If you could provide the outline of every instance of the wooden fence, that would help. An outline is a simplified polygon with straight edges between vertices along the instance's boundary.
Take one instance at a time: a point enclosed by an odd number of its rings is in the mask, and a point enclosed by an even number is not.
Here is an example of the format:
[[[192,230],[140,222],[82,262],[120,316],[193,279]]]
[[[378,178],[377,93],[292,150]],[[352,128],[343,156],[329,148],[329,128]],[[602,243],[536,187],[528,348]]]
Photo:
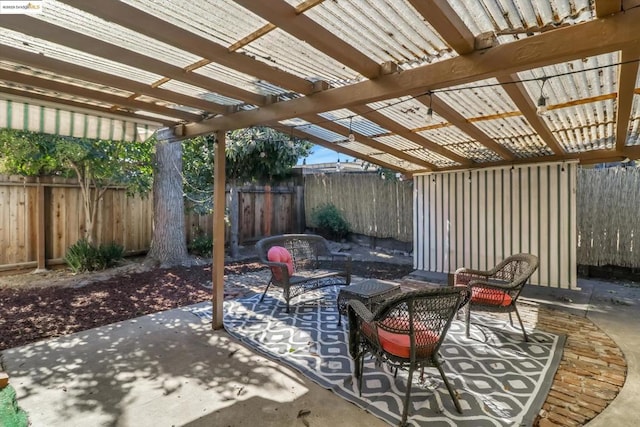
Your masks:
[[[304,232],[305,227],[304,222],[303,187],[294,185],[273,187],[268,186],[247,186],[239,188],[239,245],[251,244],[263,237],[276,234]],[[212,215],[201,215],[191,212],[186,216],[187,238],[188,242],[200,235],[211,236],[213,227]],[[228,243],[230,230],[227,225],[226,230],[226,240]],[[227,206],[229,206],[229,194],[227,194]]]
[[[401,181],[386,181],[374,173],[310,175],[305,177],[305,188],[304,199],[307,224],[312,225],[311,216],[313,209],[324,203],[330,203],[336,206],[344,215],[349,224],[352,232],[378,238],[391,238],[404,242],[411,242],[413,238],[413,188],[411,182]]]
[[[0,270],[37,267],[61,262],[68,247],[73,244],[83,236],[85,228],[82,197],[78,185],[72,180],[53,177],[38,178],[32,177],[0,176]],[[152,202],[150,198],[132,197],[127,196],[125,190],[120,188],[114,188],[108,190],[99,206],[97,220],[95,226],[98,242],[114,242],[124,246],[128,253],[139,253],[147,250],[151,239],[152,219]]]
[[[81,192],[75,181],[52,177],[39,178],[12,176],[0,176],[0,270],[41,267],[62,262],[67,248],[83,237],[85,226]],[[239,188],[240,220],[240,244],[249,244],[266,235],[290,232],[302,232],[304,228],[303,187],[292,185],[287,187],[252,186]],[[111,188],[106,193],[98,208],[96,231],[97,241],[103,243],[114,242],[123,246],[128,254],[143,253],[149,249],[152,236],[152,221],[153,203],[151,197],[129,197],[122,188]],[[211,236],[212,216],[186,213],[187,242],[201,233]]]
[[[354,232],[373,237],[392,238],[405,242],[413,241],[413,188],[409,182],[386,182],[374,174],[329,174],[306,176],[304,186],[270,187],[251,186],[239,189],[240,244],[249,244],[266,235],[290,232],[303,232],[313,208],[323,203],[334,203],[344,214]],[[81,192],[73,181],[57,178],[32,178],[0,176],[0,270],[11,270],[61,262],[67,248],[82,237],[84,230]],[[610,265],[640,267],[639,233],[640,227],[640,168],[622,169],[579,169],[577,179],[577,264],[582,265]],[[100,207],[96,228],[99,241],[120,243],[129,254],[148,251],[152,235],[152,198],[128,197],[123,189],[114,188],[108,191]],[[186,217],[187,236],[188,242],[200,233],[211,234],[212,218],[188,213]]]

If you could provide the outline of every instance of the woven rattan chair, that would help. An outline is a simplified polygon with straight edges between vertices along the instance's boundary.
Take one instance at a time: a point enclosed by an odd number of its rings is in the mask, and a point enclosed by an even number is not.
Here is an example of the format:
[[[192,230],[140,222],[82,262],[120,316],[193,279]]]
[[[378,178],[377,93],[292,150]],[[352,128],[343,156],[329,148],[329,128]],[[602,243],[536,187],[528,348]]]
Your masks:
[[[491,270],[485,271],[462,268],[455,271],[454,282],[455,286],[469,287],[471,296],[465,308],[466,334],[469,338],[470,318],[470,311],[508,312],[512,326],[514,324],[510,313],[515,312],[524,336],[524,340],[528,341],[527,334],[516,306],[516,302],[525,284],[538,267],[538,258],[531,254],[521,253],[508,257]]]
[[[378,306],[373,314],[366,306],[357,300],[348,300],[349,330],[349,351],[355,362],[355,375],[361,395],[365,354],[370,354],[393,368],[408,369],[408,380],[403,409],[401,425],[406,425],[413,374],[417,368],[433,367],[437,368],[446,386],[458,412],[462,412],[456,394],[447,379],[442,368],[442,362],[438,356],[438,351],[443,341],[460,304],[469,292],[466,287],[442,287],[417,290],[403,293],[390,298]]]

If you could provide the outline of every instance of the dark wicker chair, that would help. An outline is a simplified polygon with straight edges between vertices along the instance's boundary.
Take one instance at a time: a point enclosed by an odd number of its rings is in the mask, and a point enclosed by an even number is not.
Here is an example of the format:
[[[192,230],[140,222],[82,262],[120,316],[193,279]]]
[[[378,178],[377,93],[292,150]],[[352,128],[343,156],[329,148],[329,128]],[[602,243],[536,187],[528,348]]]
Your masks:
[[[408,380],[403,409],[401,425],[406,425],[413,374],[417,368],[433,367],[437,368],[446,386],[458,412],[462,412],[455,392],[448,381],[442,368],[442,362],[438,356],[438,351],[443,341],[460,304],[468,294],[468,288],[443,287],[417,290],[403,293],[386,300],[371,313],[361,301],[353,300],[348,301],[349,329],[349,351],[355,362],[355,376],[358,380],[358,385],[361,395],[364,363],[364,357],[368,353],[393,368],[408,369]]]
[[[516,302],[525,284],[538,267],[538,258],[531,254],[521,253],[508,257],[491,270],[485,271],[462,268],[455,271],[454,286],[466,286],[471,290],[470,299],[465,307],[466,334],[469,338],[470,318],[471,311],[508,312],[512,326],[514,324],[510,313],[515,312],[524,336],[524,340],[528,341],[527,334],[516,306]]]
[[[323,287],[334,285],[349,285],[351,281],[351,257],[350,253],[332,252],[328,242],[322,236],[310,234],[283,234],[264,238],[256,243],[256,249],[261,262],[270,268],[272,273],[270,279],[260,300],[262,302],[271,285],[282,288],[286,304],[286,312],[289,313],[291,299],[304,293]],[[294,273],[290,275],[286,264],[281,262],[273,262],[268,259],[268,251],[275,246],[283,247],[291,254]]]

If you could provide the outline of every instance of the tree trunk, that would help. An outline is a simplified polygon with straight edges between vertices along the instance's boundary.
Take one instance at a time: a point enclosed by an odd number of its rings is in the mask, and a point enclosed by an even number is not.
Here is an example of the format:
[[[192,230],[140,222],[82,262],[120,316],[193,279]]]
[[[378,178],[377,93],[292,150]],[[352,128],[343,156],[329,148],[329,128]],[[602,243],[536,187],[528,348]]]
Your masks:
[[[230,183],[230,198],[229,202],[230,204],[229,208],[230,222],[230,255],[234,258],[239,255],[239,199],[238,186],[234,183]]]
[[[157,261],[164,267],[190,264],[186,243],[182,172],[182,146],[180,142],[170,142],[166,140],[159,140],[156,146],[154,168],[153,195],[154,214],[153,223],[153,235],[150,249],[147,256],[147,261]]]

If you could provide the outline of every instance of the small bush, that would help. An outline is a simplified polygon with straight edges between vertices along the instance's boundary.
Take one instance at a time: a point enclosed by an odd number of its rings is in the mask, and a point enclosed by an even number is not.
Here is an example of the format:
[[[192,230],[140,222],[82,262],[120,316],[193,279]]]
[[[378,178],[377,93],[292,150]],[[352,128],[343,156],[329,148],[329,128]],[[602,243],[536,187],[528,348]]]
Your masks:
[[[205,257],[211,257],[213,248],[213,242],[212,238],[207,236],[203,234],[198,234],[190,243],[188,247],[189,251],[193,254],[198,255]]]
[[[109,268],[114,266],[118,264],[118,262],[124,258],[124,247],[116,243],[112,242],[112,243],[100,245],[99,249],[99,253],[101,257],[104,264],[104,268]]]
[[[81,239],[73,245],[69,247],[65,255],[65,261],[73,272],[93,271],[107,268],[115,265],[124,257],[124,248],[117,244],[113,243],[101,245],[97,247],[91,244],[85,239]]]
[[[314,224],[319,230],[320,234],[328,238],[340,240],[345,237],[349,232],[349,224],[344,218],[341,212],[332,204],[322,204],[313,209],[311,213],[311,219]]]

